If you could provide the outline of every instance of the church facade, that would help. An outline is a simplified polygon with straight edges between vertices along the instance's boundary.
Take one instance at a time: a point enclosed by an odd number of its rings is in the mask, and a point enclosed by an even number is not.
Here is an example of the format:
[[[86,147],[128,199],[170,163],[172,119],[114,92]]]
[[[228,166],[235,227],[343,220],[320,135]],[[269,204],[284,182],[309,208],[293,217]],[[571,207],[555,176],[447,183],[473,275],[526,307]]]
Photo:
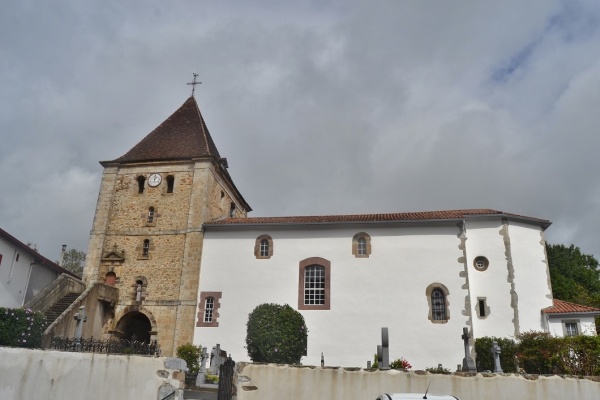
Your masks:
[[[100,162],[104,168],[83,276],[88,285],[98,281],[119,288],[119,298],[103,330],[104,338],[133,338],[159,341],[163,355],[173,355],[177,347],[189,342],[210,348],[218,343],[237,361],[248,360],[244,346],[248,314],[261,303],[287,303],[302,313],[309,329],[305,363],[319,365],[322,353],[327,365],[366,366],[381,342],[381,327],[389,327],[390,358],[404,357],[419,369],[441,364],[450,368],[462,362],[462,329],[467,326],[472,339],[483,336],[513,337],[526,330],[548,330],[549,315],[541,312],[553,305],[544,236],[550,221],[486,209],[388,214],[256,218],[248,217],[251,208],[236,187],[227,170],[227,160],[220,156],[193,95],[172,115],[125,154],[114,160]],[[553,313],[552,322],[557,325],[560,313]]]
[[[308,330],[308,348],[302,363],[319,366],[322,353],[327,366],[366,367],[381,342],[381,327],[388,327],[391,359],[403,357],[417,368],[435,367],[440,363],[450,369],[461,363],[464,355],[461,337],[463,327],[468,327],[472,338],[485,336],[514,337],[522,332],[545,329],[541,310],[552,305],[551,287],[545,252],[544,229],[549,225],[548,221],[486,209],[370,215],[225,219],[204,224],[204,243],[195,342],[203,345],[218,343],[237,360],[246,360],[245,341],[245,326],[249,313],[258,305],[264,303],[289,304],[303,314]]]

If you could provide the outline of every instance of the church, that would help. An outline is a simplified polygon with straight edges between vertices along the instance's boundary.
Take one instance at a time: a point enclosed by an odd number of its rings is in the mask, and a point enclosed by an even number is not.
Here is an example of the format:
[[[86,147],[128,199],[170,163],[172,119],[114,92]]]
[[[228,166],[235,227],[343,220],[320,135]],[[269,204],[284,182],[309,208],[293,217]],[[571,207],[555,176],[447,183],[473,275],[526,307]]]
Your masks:
[[[210,348],[218,344],[237,361],[249,360],[244,347],[248,314],[260,303],[288,304],[303,314],[308,330],[308,344],[302,364],[320,365],[322,355],[327,366],[366,367],[381,342],[381,327],[389,328],[390,359],[404,357],[416,368],[443,366],[453,369],[464,357],[461,335],[466,326],[472,339],[484,336],[512,337],[529,330],[544,330],[559,334],[596,332],[593,321],[599,310],[553,301],[543,233],[551,224],[547,220],[488,209],[473,209],[381,214],[271,217],[249,217],[250,207],[229,175],[227,159],[220,155],[193,94],[168,118],[121,157],[100,163],[104,169],[87,254],[84,278],[87,285],[100,283],[118,288],[118,299],[101,329],[104,337],[132,337],[159,341],[163,355],[173,355],[177,347],[190,342]]]

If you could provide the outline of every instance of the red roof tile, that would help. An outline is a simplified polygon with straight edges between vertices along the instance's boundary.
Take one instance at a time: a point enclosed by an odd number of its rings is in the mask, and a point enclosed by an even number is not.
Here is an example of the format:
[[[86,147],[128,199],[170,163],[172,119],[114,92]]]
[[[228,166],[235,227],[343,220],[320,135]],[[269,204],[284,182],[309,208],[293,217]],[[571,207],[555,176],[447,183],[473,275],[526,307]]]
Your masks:
[[[267,224],[311,224],[328,223],[351,222],[395,222],[414,221],[437,220],[458,220],[470,217],[492,215],[524,220],[541,225],[545,230],[551,223],[551,221],[506,213],[500,211],[488,209],[467,209],[465,210],[427,211],[423,212],[401,213],[373,214],[345,215],[303,216],[265,217],[235,218],[230,218],[212,221],[207,225],[250,225],[254,224],[258,225]]]
[[[113,163],[125,163],[145,161],[155,161],[188,159],[202,157],[213,157],[218,161],[220,156],[207,128],[194,97],[189,97],[181,107],[124,155],[112,161],[103,162],[100,164]]]
[[[577,313],[595,313],[600,315],[600,309],[568,302],[556,299],[553,299],[553,306],[545,308],[542,311],[547,314],[554,314]]]

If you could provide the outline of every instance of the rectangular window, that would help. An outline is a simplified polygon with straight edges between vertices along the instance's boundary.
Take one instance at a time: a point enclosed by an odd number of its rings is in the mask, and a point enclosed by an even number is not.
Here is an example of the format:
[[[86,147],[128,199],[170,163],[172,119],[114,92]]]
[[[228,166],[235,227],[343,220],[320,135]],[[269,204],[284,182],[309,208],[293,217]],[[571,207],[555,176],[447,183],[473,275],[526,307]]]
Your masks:
[[[207,297],[206,300],[204,316],[204,323],[211,323],[213,320],[214,302],[214,298],[212,297]]]
[[[0,254],[0,265],[2,261],[2,254]]]
[[[565,323],[565,335],[568,336],[577,336],[578,334],[578,327],[576,322],[569,322]]]
[[[324,266],[314,265],[305,268],[304,297],[304,305],[321,305],[325,304],[325,270]]]
[[[150,241],[148,240],[144,240],[143,245],[142,255],[144,256],[148,256],[149,255]]]

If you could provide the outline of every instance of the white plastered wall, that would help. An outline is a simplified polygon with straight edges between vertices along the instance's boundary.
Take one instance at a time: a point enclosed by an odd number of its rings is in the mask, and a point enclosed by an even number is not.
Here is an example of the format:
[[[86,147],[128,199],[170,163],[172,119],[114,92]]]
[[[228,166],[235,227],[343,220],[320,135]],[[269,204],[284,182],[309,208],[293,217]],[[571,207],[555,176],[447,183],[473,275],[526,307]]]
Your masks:
[[[568,315],[557,315],[555,314],[548,317],[548,330],[551,335],[559,337],[565,336],[564,331],[563,322],[574,322],[578,324],[578,330],[579,334],[590,335],[596,335],[596,328],[594,316],[572,314]]]
[[[302,359],[303,364],[319,365],[322,351],[327,365],[364,366],[373,358],[377,344],[381,344],[381,327],[389,327],[390,360],[405,356],[416,368],[434,367],[441,363],[452,370],[462,362],[463,350],[461,335],[467,319],[462,312],[467,291],[462,288],[465,281],[460,275],[464,267],[458,260],[461,256],[459,229],[453,222],[441,226],[426,226],[378,227],[368,226],[328,228],[322,226],[309,229],[210,230],[205,231],[200,291],[222,292],[217,328],[206,327],[196,328],[194,342],[210,348],[218,343],[237,361],[249,360],[244,346],[248,314],[258,305],[264,303],[289,304],[297,310],[299,261],[312,257],[321,257],[331,261],[331,307],[330,311],[312,310],[301,311],[309,328],[307,356]],[[431,283],[441,283],[449,289],[450,320],[444,324],[434,324],[428,320],[429,309],[425,290]],[[372,252],[369,258],[355,258],[352,254],[352,237],[362,230],[370,235]],[[256,237],[264,234],[271,235],[274,245],[274,255],[269,259],[255,259],[253,252]]]
[[[2,254],[2,260],[0,264],[0,306],[13,308],[22,306],[25,298],[31,265],[33,258],[0,237],[0,254]]]

